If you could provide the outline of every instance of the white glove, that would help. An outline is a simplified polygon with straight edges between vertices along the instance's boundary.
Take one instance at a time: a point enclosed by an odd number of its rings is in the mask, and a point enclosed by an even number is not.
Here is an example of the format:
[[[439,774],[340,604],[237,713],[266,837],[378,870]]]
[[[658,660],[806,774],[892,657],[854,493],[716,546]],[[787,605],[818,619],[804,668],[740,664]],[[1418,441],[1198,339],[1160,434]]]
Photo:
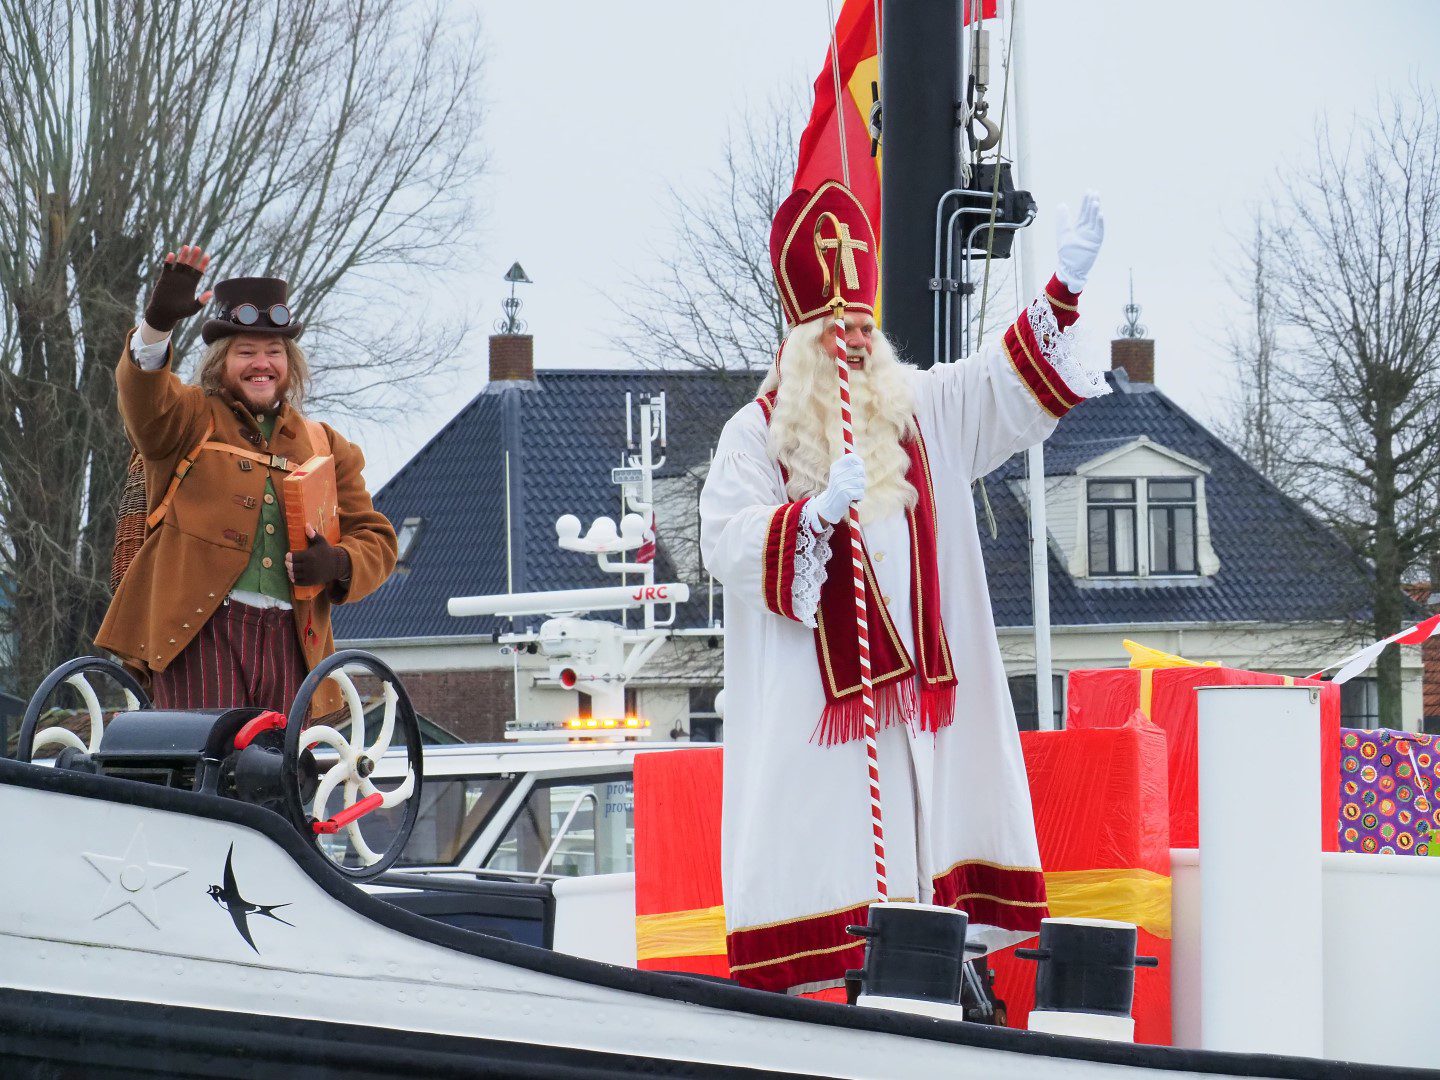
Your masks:
[[[812,511],[816,519],[810,522],[812,528],[819,529],[825,524],[834,524],[846,517],[851,504],[861,501],[865,495],[867,483],[864,463],[858,455],[847,453],[831,464],[827,488],[811,499],[805,508],[807,512]]]
[[[1098,193],[1089,190],[1083,197],[1078,214],[1072,221],[1068,207],[1063,204],[1057,207],[1058,275],[1061,282],[1074,293],[1082,292],[1097,257],[1104,235],[1104,225]]]

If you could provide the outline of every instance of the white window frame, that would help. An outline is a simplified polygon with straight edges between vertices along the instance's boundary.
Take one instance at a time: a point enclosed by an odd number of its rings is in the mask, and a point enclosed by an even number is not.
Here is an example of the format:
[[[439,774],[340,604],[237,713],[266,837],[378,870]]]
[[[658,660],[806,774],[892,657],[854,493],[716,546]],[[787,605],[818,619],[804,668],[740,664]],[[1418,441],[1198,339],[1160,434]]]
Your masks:
[[[1153,579],[1192,579],[1202,577],[1201,526],[1203,477],[1189,476],[1150,476],[1144,478],[1144,491],[1140,501],[1144,511],[1144,525],[1145,533],[1141,563],[1142,576]],[[1149,486],[1157,482],[1190,482],[1193,486],[1193,498],[1190,503],[1179,503],[1169,500],[1161,500],[1158,505],[1160,509],[1187,505],[1191,506],[1194,512],[1192,543],[1194,570],[1187,572],[1152,572],[1151,565],[1152,538],[1150,520]]]
[[[1097,581],[1145,581],[1196,580],[1207,576],[1203,568],[1205,552],[1203,541],[1207,508],[1203,475],[1185,474],[1163,475],[1081,475],[1083,499],[1082,510],[1083,535],[1079,538],[1084,555],[1085,577]],[[1097,573],[1090,564],[1090,503],[1089,486],[1092,482],[1111,483],[1131,483],[1135,485],[1136,535],[1136,569],[1134,573]],[[1155,482],[1191,482],[1194,486],[1194,572],[1152,572],[1149,485]],[[1162,500],[1158,505],[1162,507],[1177,505],[1168,500]],[[1098,509],[1111,504],[1101,503],[1092,504]]]
[[[1087,477],[1084,482],[1085,500],[1085,544],[1088,575],[1097,579],[1130,579],[1143,576],[1146,552],[1146,542],[1142,541],[1142,530],[1146,511],[1143,499],[1144,480],[1125,477]],[[1134,567],[1133,571],[1097,571],[1089,560],[1092,547],[1091,526],[1092,512],[1097,510],[1111,511],[1106,520],[1114,522],[1116,510],[1129,510],[1133,513],[1131,542]],[[1103,500],[1091,503],[1090,489],[1092,484],[1130,484],[1134,500]],[[1118,552],[1118,545],[1112,529],[1109,548]]]

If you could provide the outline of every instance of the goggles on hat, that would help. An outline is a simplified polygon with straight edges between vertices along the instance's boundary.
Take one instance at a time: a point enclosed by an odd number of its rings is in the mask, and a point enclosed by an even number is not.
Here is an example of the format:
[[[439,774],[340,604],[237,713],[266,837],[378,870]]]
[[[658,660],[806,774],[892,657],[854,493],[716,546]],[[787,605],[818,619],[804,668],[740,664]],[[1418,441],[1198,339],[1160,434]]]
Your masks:
[[[248,302],[237,305],[229,311],[226,317],[231,322],[248,327],[255,326],[259,323],[262,310],[256,305]],[[285,304],[274,304],[264,311],[273,327],[284,327],[290,324],[292,317],[290,309]]]

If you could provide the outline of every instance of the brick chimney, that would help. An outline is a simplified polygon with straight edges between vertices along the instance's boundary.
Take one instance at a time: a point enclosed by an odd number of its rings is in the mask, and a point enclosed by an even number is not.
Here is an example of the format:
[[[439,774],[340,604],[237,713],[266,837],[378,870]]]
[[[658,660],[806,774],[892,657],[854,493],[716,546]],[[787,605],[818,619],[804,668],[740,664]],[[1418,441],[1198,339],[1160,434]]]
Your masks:
[[[1152,339],[1122,337],[1111,340],[1111,370],[1123,369],[1132,383],[1154,384],[1154,357],[1155,343]]]
[[[489,337],[489,378],[491,382],[516,381],[534,381],[534,363],[533,336],[528,334],[497,334]]]
[[[1124,370],[1131,383],[1154,384],[1154,341],[1146,336],[1148,329],[1139,322],[1140,306],[1135,303],[1132,271],[1130,281],[1130,299],[1124,310],[1126,322],[1118,328],[1118,337],[1111,341],[1111,371]]]

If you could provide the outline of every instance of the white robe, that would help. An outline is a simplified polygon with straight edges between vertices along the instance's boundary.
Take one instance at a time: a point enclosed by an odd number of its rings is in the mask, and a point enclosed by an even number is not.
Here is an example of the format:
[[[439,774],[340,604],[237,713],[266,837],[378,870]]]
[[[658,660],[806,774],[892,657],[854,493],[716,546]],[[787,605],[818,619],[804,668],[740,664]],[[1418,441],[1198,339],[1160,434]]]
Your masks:
[[[734,415],[722,432],[701,498],[701,548],[706,567],[726,588],[725,749],[722,838],[724,905],[735,977],[748,985],[797,993],[840,984],[845,966],[859,967],[859,941],[844,934],[843,923],[865,921],[863,908],[876,898],[864,741],[824,747],[811,740],[825,703],[812,629],[771,612],[761,603],[763,554],[770,519],[788,498],[780,469],[767,452],[768,424],[760,404],[750,403]],[[917,419],[933,472],[942,618],[959,678],[954,724],[933,736],[898,725],[881,731],[878,744],[889,897],[933,903],[935,880],[950,871],[966,884],[951,902],[972,913],[971,939],[997,949],[1031,934],[1045,908],[1026,774],[988,596],[971,488],[972,481],[1053,432],[1057,422],[1027,386],[999,342],[958,363],[909,370]],[[862,528],[879,590],[910,655],[914,657],[908,528],[902,512]],[[804,541],[796,553],[796,615],[812,615],[825,570],[823,546]],[[1076,399],[1105,391],[1057,355],[1069,343],[1049,336],[1044,351]],[[999,910],[996,922],[1030,929],[1004,929],[980,916]]]

